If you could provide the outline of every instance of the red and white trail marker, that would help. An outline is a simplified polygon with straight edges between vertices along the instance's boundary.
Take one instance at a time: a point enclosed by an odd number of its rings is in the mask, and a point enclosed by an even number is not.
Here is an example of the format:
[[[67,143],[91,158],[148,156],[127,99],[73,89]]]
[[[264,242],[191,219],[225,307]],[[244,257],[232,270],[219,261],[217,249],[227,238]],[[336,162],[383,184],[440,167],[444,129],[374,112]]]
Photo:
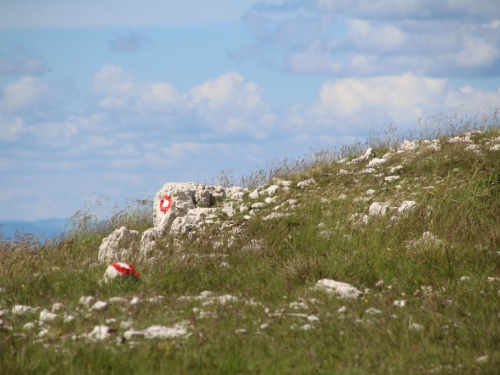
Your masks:
[[[160,201],[160,210],[165,214],[169,211],[172,206],[173,202],[172,198],[170,196],[166,195],[162,197],[162,198]]]
[[[139,277],[140,273],[136,272],[135,268],[131,265],[127,263],[121,262],[116,262],[108,266],[104,275],[104,282],[108,282],[115,279],[125,277]]]

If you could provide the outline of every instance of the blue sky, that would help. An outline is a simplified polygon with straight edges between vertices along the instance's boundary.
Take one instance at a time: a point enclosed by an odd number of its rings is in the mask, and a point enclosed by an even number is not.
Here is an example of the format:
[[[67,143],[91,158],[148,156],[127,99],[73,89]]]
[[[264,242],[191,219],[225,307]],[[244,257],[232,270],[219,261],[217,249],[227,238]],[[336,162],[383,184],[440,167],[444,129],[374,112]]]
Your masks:
[[[411,0],[291,0],[257,1],[252,0],[120,1],[5,0],[0,3],[0,220],[32,220],[69,217],[98,196],[108,197],[110,204],[122,205],[125,198],[152,197],[165,181],[210,181],[223,170],[233,170],[236,177],[277,158],[303,155],[312,147],[331,146],[366,137],[370,128],[393,124],[402,130],[416,128],[418,120],[440,113],[474,113],[500,107],[500,2],[493,0]]]

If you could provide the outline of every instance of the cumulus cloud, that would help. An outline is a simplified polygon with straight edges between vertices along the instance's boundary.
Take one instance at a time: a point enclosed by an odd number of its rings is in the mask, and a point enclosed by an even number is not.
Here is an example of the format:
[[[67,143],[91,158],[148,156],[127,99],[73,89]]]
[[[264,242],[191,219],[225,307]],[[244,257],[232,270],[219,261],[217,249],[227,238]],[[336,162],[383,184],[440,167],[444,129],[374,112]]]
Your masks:
[[[409,72],[422,76],[488,77],[500,75],[500,3],[486,0],[476,2],[453,0],[439,2],[428,0],[401,1],[391,0],[364,1],[360,0],[319,0],[315,2],[304,0],[289,0],[278,6],[267,6],[263,4],[256,6],[243,17],[243,21],[252,32],[254,43],[230,54],[236,60],[256,59],[294,74],[327,74],[337,77],[398,75]]]
[[[120,52],[131,53],[136,52],[144,47],[148,42],[148,38],[144,35],[137,33],[129,31],[126,35],[118,36],[113,40],[109,42],[109,49],[113,51]]]
[[[47,66],[45,62],[41,57],[37,56],[30,56],[22,58],[15,56],[5,56],[0,53],[0,75],[12,76],[19,75],[41,75],[47,70]]]
[[[24,123],[23,119],[17,116],[10,118],[5,118],[0,112],[0,141],[8,142],[12,142],[17,141],[22,134],[26,133],[26,127]]]
[[[488,91],[476,89],[469,86],[454,90],[446,79],[440,79],[417,76],[410,73],[397,76],[385,76],[369,78],[345,79],[324,83],[321,88],[315,101],[306,105],[295,105],[289,112],[288,120],[298,133],[303,129],[310,131],[315,130],[310,124],[315,124],[315,129],[328,129],[342,133],[354,133],[360,130],[366,130],[368,126],[384,127],[393,122],[399,129],[408,129],[416,126],[418,119],[432,116],[439,112],[450,112],[459,108],[466,111],[489,110],[496,107],[500,104],[500,91]]]

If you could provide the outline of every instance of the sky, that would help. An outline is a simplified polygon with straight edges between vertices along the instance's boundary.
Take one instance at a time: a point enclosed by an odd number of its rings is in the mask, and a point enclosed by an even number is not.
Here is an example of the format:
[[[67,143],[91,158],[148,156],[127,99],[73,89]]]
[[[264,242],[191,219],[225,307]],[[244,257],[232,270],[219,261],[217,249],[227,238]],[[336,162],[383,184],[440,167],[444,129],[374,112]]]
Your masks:
[[[302,156],[312,148],[332,147],[368,137],[370,129],[394,126],[402,131],[416,128],[421,120],[439,114],[487,112],[500,107],[500,2],[496,0],[196,0],[107,0],[66,1],[60,0],[3,0],[0,4],[0,220],[34,220],[69,217],[97,200],[106,199],[101,215],[109,214],[109,206],[122,205],[126,199],[152,198],[165,182],[211,182],[224,173],[237,177],[269,164],[270,160]]]

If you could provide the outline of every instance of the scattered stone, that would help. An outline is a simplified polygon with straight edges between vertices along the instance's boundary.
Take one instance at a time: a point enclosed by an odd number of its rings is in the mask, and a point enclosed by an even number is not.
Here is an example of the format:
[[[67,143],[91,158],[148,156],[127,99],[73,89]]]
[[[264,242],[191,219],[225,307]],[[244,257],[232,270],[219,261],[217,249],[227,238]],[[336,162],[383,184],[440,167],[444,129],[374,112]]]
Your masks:
[[[259,202],[252,204],[251,208],[254,209],[260,209],[266,207],[266,204],[262,202]]]
[[[277,178],[274,178],[273,181],[279,186],[281,186],[287,188],[291,186],[293,182],[291,181],[282,180]]]
[[[33,322],[28,322],[30,323],[26,323],[23,327],[23,330],[31,330],[35,328],[36,326],[37,325]]]
[[[258,189],[256,189],[249,194],[249,198],[254,199],[258,199],[259,195],[259,193]]]
[[[495,145],[489,148],[490,151],[500,151],[500,144],[496,144],[498,145]]]
[[[219,268],[224,269],[230,269],[230,267],[229,263],[225,262],[221,262],[219,266]]]
[[[130,304],[134,306],[135,305],[137,305],[141,303],[141,300],[137,297],[133,297],[131,301],[130,300]]]
[[[46,336],[49,332],[49,330],[47,329],[43,329],[38,333],[37,337],[41,338],[42,337]]]
[[[358,289],[346,283],[340,282],[330,279],[320,279],[316,285],[316,289],[329,293],[333,293],[338,295],[342,298],[356,298],[362,294]]]
[[[397,210],[399,214],[410,212],[416,208],[417,203],[414,201],[403,201],[399,208]]]
[[[404,300],[396,300],[393,302],[393,306],[400,307],[404,307],[406,303],[406,301]]]
[[[300,329],[303,330],[307,330],[305,331],[310,330],[314,328],[312,326],[308,324],[305,324],[301,326]]]
[[[280,189],[281,188],[277,185],[270,185],[266,190],[267,194],[270,196],[272,196],[276,194]]]
[[[16,305],[12,307],[12,314],[15,315],[22,315],[36,313],[38,310],[38,308],[34,308],[29,306],[21,305]]]
[[[101,263],[118,261],[122,259],[129,259],[138,255],[140,247],[139,244],[139,232],[135,230],[129,230],[124,226],[115,230],[108,236],[104,238],[99,248],[98,259]]]
[[[372,308],[367,308],[369,309],[365,310],[365,313],[371,315],[378,315],[382,314],[382,311],[378,309]]]
[[[131,321],[121,321],[120,324],[120,328],[123,329],[129,329],[131,326],[132,328],[133,322]]]
[[[415,331],[422,331],[424,328],[424,326],[416,323],[412,323],[409,325],[409,329]]]
[[[288,213],[278,213],[274,212],[270,214],[262,218],[264,219],[261,220],[269,220],[282,218],[290,216],[290,214]]]
[[[162,238],[164,234],[162,228],[150,228],[143,232],[140,243],[139,257],[143,259],[148,258],[149,254],[155,249],[157,245],[157,241]]]
[[[360,163],[365,161],[374,156],[373,150],[372,148],[368,148],[365,153],[365,154],[359,157],[354,159],[347,163],[346,164],[348,165]]]
[[[489,356],[488,355],[484,355],[482,356],[481,356],[477,358],[476,357],[476,362],[480,363],[484,363],[488,362],[489,358]]]
[[[80,301],[79,299],[79,304],[89,307],[95,299],[94,297],[90,296],[81,296]]]
[[[400,176],[396,175],[392,176],[388,176],[383,179],[388,182],[393,182],[399,180]]]
[[[65,323],[69,323],[73,321],[74,321],[75,317],[74,315],[69,314],[64,316],[63,321]]]
[[[373,167],[381,165],[387,162],[387,160],[379,158],[373,158],[368,164],[367,166],[369,167]]]
[[[297,183],[297,187],[304,189],[309,186],[317,184],[314,178],[310,178],[310,179],[305,180]]]
[[[352,174],[352,172],[342,169],[336,174],[341,175],[347,175]]]
[[[91,340],[96,341],[101,341],[106,339],[110,337],[112,330],[106,325],[97,325],[99,326],[95,326],[92,332],[88,334],[80,335]]]
[[[49,312],[49,311],[44,309],[40,312],[39,321],[42,322],[51,322],[57,319],[58,315],[54,313]]]
[[[124,333],[125,340],[129,340],[138,337],[143,337],[147,339],[166,339],[181,336],[187,335],[187,325],[186,321],[181,323],[177,324],[173,327],[167,327],[160,325],[153,325],[146,329],[141,331],[135,330],[129,330]]]
[[[97,311],[101,311],[106,309],[108,305],[108,303],[103,301],[97,301],[91,308],[92,310]]]
[[[401,165],[397,165],[399,166],[391,167],[388,172],[391,174],[397,173],[397,172],[401,171],[404,167]]]
[[[373,202],[370,206],[368,215],[371,216],[381,216],[385,215],[390,208],[389,204],[380,202]]]
[[[136,271],[133,266],[127,263],[121,262],[116,262],[107,267],[103,279],[105,283],[109,283],[113,280],[128,278],[137,279],[141,274]]]
[[[363,174],[374,174],[378,171],[374,168],[366,168],[362,170],[358,173]]]
[[[54,303],[52,307],[52,312],[56,312],[60,311],[64,309],[64,305],[61,303]]]

